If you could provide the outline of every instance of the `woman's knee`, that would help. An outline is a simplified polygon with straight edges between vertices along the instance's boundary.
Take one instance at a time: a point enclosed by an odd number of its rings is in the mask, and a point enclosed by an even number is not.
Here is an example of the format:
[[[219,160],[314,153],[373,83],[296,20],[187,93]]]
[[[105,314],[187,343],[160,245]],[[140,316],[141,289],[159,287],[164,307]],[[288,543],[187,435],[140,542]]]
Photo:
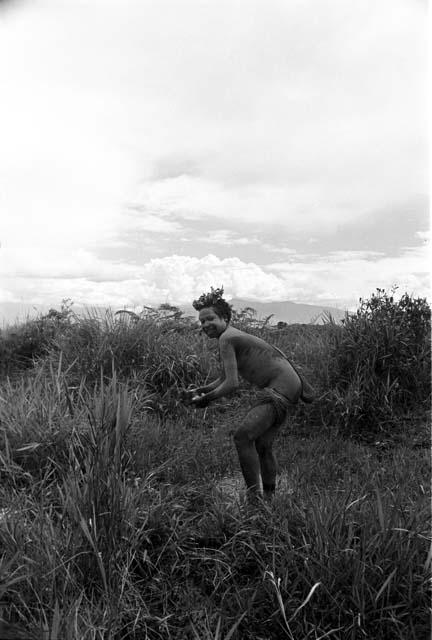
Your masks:
[[[248,446],[252,441],[251,435],[250,434],[247,429],[243,428],[245,427],[241,427],[235,431],[233,435],[233,438],[235,443],[237,447]]]
[[[272,447],[270,443],[264,438],[257,438],[255,442],[255,446],[257,451],[260,456],[263,456],[271,452]]]

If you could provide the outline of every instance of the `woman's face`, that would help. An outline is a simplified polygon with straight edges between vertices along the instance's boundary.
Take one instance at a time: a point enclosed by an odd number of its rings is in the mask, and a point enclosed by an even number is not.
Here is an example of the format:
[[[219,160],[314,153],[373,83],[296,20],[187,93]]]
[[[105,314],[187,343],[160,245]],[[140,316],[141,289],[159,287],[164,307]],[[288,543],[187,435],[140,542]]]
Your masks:
[[[206,307],[199,312],[199,319],[203,332],[210,338],[218,338],[225,330],[227,326],[227,322],[216,313],[213,307]]]

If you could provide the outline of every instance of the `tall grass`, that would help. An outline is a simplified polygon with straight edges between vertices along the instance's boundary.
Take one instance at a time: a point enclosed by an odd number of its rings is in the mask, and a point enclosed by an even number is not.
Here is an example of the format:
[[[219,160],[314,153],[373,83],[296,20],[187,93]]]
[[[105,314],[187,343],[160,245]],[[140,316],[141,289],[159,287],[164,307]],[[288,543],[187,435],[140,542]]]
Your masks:
[[[378,290],[370,299],[361,301],[357,313],[348,315],[341,326],[329,319],[325,325],[290,325],[280,330],[265,323],[250,322],[241,314],[234,314],[242,328],[265,338],[283,350],[302,374],[315,388],[319,400],[307,413],[304,422],[312,420],[320,424],[326,424],[348,435],[380,436],[397,428],[405,429],[406,416],[415,412],[426,416],[430,410],[430,309],[425,300],[404,294],[399,300],[384,291]],[[60,364],[70,386],[92,384],[99,379],[100,372],[109,379],[114,368],[119,378],[138,388],[145,387],[153,396],[153,408],[166,415],[173,415],[180,409],[179,390],[183,387],[200,384],[216,375],[218,365],[215,343],[203,339],[193,322],[159,318],[138,317],[132,321],[108,311],[103,318],[90,311],[85,317],[77,318],[67,308],[56,315],[54,311],[36,322],[33,333],[41,336],[39,346],[34,348],[34,358],[42,358],[45,367],[57,369]],[[18,329],[12,337],[8,334],[0,338],[0,349],[4,354],[4,371],[13,368],[22,351],[30,325],[26,323],[21,333]]]
[[[202,381],[218,367],[214,349],[189,325],[177,331],[175,325],[142,320],[132,324],[93,317],[63,323],[39,359],[20,377],[4,378],[0,386],[0,614],[13,637],[53,640],[152,640],[298,638],[422,640],[429,637],[430,515],[429,482],[430,460],[421,442],[395,436],[410,415],[415,430],[419,428],[416,404],[427,406],[427,314],[420,302],[392,312],[395,303],[383,295],[341,326],[265,328],[260,333],[284,350],[315,384],[320,400],[309,408],[299,408],[278,440],[277,453],[281,473],[276,498],[256,511],[248,509],[238,488],[238,464],[230,436],[243,412],[242,401],[236,397],[213,405],[203,412],[183,408],[178,399],[179,388]],[[359,383],[357,399],[350,397],[362,365],[371,377],[380,375],[383,364],[411,392],[389,397],[390,412],[370,414],[365,423],[353,409],[358,403],[383,402],[380,394]],[[392,441],[385,447],[347,438],[351,422],[355,433],[367,428],[376,436],[393,421]],[[393,318],[384,356],[368,358],[382,340],[388,314]],[[408,387],[414,370],[423,383]],[[395,335],[407,344],[398,350]],[[0,638],[7,633],[0,622]]]
[[[181,485],[159,483],[155,474],[128,485],[125,477],[116,480],[117,489],[111,494],[105,465],[89,467],[87,460],[81,472],[71,468],[60,487],[45,485],[44,503],[34,495],[13,494],[16,514],[8,516],[0,528],[2,545],[9,563],[5,575],[7,613],[51,630],[55,623],[60,638],[197,638],[226,637],[232,629],[234,638],[275,637],[323,637],[426,638],[428,630],[429,516],[427,499],[412,501],[413,492],[391,484],[390,474],[359,481],[349,473],[338,483],[326,474],[321,485],[311,484],[302,472],[302,465],[293,468],[289,492],[280,492],[273,505],[255,515],[196,477]],[[411,456],[400,470],[402,476],[416,460]],[[358,447],[359,465],[365,462],[366,451]],[[329,456],[325,441],[321,441],[320,450]],[[102,514],[97,512],[98,499]]]
[[[281,440],[280,463],[288,474],[286,490],[281,489],[273,504],[256,515],[216,488],[214,480],[237,470],[233,455],[227,468],[229,423],[220,418],[219,430],[187,432],[187,425],[164,424],[158,418],[133,415],[134,396],[114,380],[76,398],[72,410],[78,421],[71,426],[67,457],[54,477],[50,467],[23,487],[9,478],[2,491],[2,506],[7,510],[0,525],[0,539],[4,553],[3,586],[4,612],[10,620],[19,620],[53,638],[225,638],[283,637],[390,638],[425,638],[428,628],[429,504],[425,489],[429,458],[420,451],[396,450],[384,460],[372,450],[353,443],[316,437],[315,443],[287,436]]]

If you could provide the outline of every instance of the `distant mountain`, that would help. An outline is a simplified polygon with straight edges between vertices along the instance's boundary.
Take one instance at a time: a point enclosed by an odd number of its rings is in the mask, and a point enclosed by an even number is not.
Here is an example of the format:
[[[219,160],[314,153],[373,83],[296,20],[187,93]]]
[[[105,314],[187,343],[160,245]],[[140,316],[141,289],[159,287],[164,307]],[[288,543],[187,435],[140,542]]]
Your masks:
[[[41,305],[10,302],[0,302],[0,328],[1,328],[7,325],[13,325],[16,323],[20,323],[26,320],[48,312],[50,307],[49,305]]]
[[[238,311],[247,307],[253,308],[257,313],[256,318],[263,319],[273,314],[273,317],[269,320],[270,324],[276,324],[281,321],[289,324],[300,323],[304,324],[321,322],[330,315],[335,321],[339,321],[344,318],[345,314],[344,310],[332,307],[295,303],[288,301],[271,302],[265,303],[251,300],[235,298],[230,300],[230,304]]]
[[[255,310],[257,319],[263,319],[273,314],[273,317],[269,320],[270,324],[276,324],[280,321],[290,324],[299,323],[305,324],[322,322],[329,314],[336,321],[343,319],[345,315],[345,310],[339,308],[307,304],[295,303],[288,301],[281,301],[264,303],[247,299],[235,298],[228,301],[236,311],[249,307]],[[196,317],[197,313],[191,305],[180,305],[181,310],[187,315]]]
[[[56,304],[36,304],[8,302],[0,302],[0,329],[8,325],[12,326],[30,320],[35,319],[43,315],[48,313],[50,309],[60,310],[61,306],[61,301]],[[78,315],[84,314],[88,308],[80,305],[73,305],[72,310]],[[100,310],[102,316],[105,311],[105,307],[95,307],[93,308]]]

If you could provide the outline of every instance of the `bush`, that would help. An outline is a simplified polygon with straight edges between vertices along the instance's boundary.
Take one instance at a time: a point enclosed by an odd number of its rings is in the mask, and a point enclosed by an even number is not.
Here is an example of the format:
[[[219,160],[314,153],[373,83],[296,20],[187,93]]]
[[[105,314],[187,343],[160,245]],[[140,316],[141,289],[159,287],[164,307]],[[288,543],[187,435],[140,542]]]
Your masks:
[[[51,308],[48,313],[33,320],[29,319],[22,323],[10,327],[0,332],[0,376],[12,376],[32,367],[37,359],[46,356],[54,339],[59,334],[64,332],[70,325],[74,315],[71,308],[72,304],[69,300],[63,300],[60,311]]]
[[[355,314],[346,316],[341,330],[334,333],[334,345],[330,356],[333,362],[329,383],[333,391],[331,398],[340,414],[339,424],[350,432],[361,429],[375,432],[381,427],[394,423],[396,417],[413,410],[420,412],[428,410],[430,405],[430,325],[431,311],[425,299],[411,297],[406,293],[398,300],[380,288],[369,300],[360,300],[360,306]]]

